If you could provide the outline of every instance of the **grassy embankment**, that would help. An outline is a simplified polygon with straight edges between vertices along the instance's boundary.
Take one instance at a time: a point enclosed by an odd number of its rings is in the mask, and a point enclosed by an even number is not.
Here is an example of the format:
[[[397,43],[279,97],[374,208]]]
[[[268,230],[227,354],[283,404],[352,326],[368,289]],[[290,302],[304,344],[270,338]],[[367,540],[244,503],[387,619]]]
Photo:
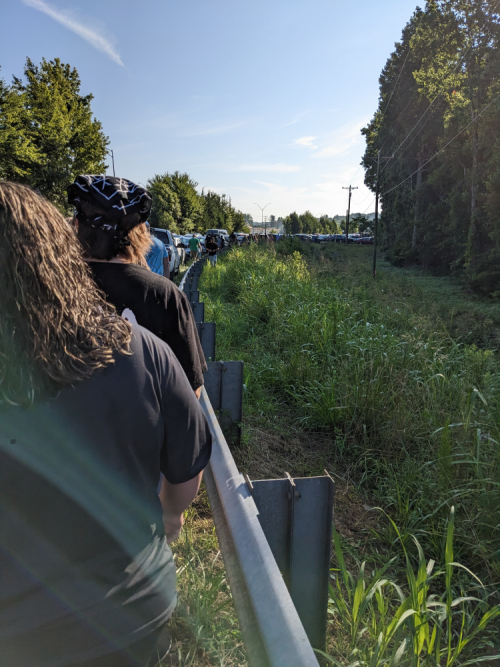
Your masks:
[[[380,640],[379,665],[401,644],[403,665],[437,664],[422,657],[430,652],[446,666],[491,653],[487,638],[494,635],[493,625],[467,643],[463,639],[480,626],[481,617],[496,600],[499,569],[500,390],[499,371],[500,317],[497,304],[480,303],[453,281],[381,265],[375,283],[370,274],[371,248],[329,246],[325,248],[285,244],[272,248],[238,249],[226,255],[215,270],[207,268],[200,283],[208,321],[217,321],[217,358],[245,360],[245,417],[243,445],[235,454],[240,468],[254,477],[321,474],[324,467],[337,477],[336,524],[340,534],[334,576],[339,575],[340,588],[332,587],[331,622],[328,651],[342,664],[373,658]],[[212,664],[241,665],[240,640],[230,605],[213,615],[213,604],[208,605],[199,644],[210,649]],[[341,547],[350,570],[361,571],[359,562],[368,561],[363,609],[356,615],[354,597],[349,601],[350,578],[342,566]],[[229,599],[219,555],[214,566],[203,556],[203,566],[218,586],[217,602],[227,604]],[[211,546],[208,550],[197,542],[197,552],[218,553],[211,529],[193,516],[190,530]],[[180,578],[187,599],[204,601],[204,596],[196,593],[198,570],[192,566],[189,586]],[[426,556],[438,562],[433,574],[424,575],[428,564],[412,536],[416,538]],[[179,563],[196,563],[195,551],[188,559],[185,545],[179,544]],[[483,586],[463,570],[450,564],[454,559],[480,575]],[[455,509],[453,557],[449,519],[452,505]],[[398,626],[396,620],[411,608],[417,611]],[[452,602],[468,593],[481,601]],[[414,587],[410,573],[419,569],[421,581]],[[437,595],[435,606],[426,607],[427,595]],[[383,580],[379,569],[390,563]],[[373,506],[382,507],[392,521]],[[196,608],[192,617],[204,616]],[[461,640],[460,621],[465,622]],[[186,629],[187,619],[178,623]]]

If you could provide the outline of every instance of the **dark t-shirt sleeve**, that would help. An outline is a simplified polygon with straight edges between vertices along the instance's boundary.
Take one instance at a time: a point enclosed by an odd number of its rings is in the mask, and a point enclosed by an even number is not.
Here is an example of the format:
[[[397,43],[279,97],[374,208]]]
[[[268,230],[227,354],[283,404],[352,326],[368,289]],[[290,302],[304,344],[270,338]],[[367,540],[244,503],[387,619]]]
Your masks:
[[[197,331],[192,309],[186,296],[177,287],[166,292],[165,299],[165,329],[168,333],[168,343],[176,356],[185,372],[194,391],[204,384],[203,373],[208,369]]]
[[[170,347],[143,329],[141,333],[152,353],[152,362],[156,370],[154,374],[158,379],[158,394],[164,426],[164,438],[160,456],[160,469],[168,481],[174,484],[186,482],[197,476],[207,465],[211,456],[212,437],[207,420],[179,362]]]

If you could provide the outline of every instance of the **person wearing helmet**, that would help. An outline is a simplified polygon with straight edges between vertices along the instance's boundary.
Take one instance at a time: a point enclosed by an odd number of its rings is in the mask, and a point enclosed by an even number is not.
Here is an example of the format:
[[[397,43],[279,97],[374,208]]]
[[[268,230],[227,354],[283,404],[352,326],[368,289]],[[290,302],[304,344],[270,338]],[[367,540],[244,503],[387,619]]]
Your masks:
[[[106,176],[80,175],[68,189],[68,200],[75,208],[75,217],[78,237],[82,245],[84,256],[98,286],[121,314],[149,330],[169,345],[179,361],[195,393],[199,396],[204,382],[203,375],[207,367],[190,304],[186,296],[169,280],[150,271],[145,257],[152,243],[144,222],[148,219],[153,199],[148,191],[127,179]]]

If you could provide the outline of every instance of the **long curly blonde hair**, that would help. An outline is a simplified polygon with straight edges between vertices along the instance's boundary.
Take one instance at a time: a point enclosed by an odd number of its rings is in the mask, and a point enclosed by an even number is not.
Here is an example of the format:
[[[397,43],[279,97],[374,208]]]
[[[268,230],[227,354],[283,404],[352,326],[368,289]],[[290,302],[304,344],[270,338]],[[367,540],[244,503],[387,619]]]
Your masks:
[[[0,181],[0,404],[29,405],[39,398],[44,398],[59,387],[87,379],[98,369],[113,363],[115,352],[128,354],[131,335],[130,325],[116,314],[114,307],[108,304],[92,279],[90,272],[82,256],[82,249],[73,230],[59,211],[50,203],[27,186]]]

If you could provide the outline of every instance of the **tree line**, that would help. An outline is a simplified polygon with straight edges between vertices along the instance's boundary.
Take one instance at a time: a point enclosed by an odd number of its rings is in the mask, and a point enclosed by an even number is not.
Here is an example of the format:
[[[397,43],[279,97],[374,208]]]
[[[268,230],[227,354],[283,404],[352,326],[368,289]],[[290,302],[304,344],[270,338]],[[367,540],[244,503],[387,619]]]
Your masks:
[[[301,233],[312,234],[316,233],[329,234],[340,234],[345,232],[345,217],[336,216],[332,217],[325,215],[316,218],[309,210],[299,216],[296,212],[291,213],[283,219],[283,225],[286,233],[291,234],[297,234]],[[366,216],[358,213],[351,216],[349,224],[349,232],[370,232],[372,223],[370,219]]]
[[[153,203],[149,221],[152,227],[168,228],[175,233],[203,232],[211,228],[227,229],[228,233],[234,231],[249,231],[244,214],[233,207],[228,197],[209,190],[198,193],[196,189],[198,185],[188,174],[177,172],[157,175],[147,181],[147,186],[153,197]]]
[[[106,173],[109,141],[103,130],[102,125],[93,115],[91,105],[93,95],[82,95],[80,78],[77,70],[57,59],[50,61],[43,59],[38,67],[28,57],[24,70],[24,78],[13,77],[12,83],[8,84],[0,77],[0,179],[24,183],[36,189],[65,213],[69,212],[66,188],[81,173]],[[197,184],[188,174],[176,172],[152,176],[147,183],[154,198],[150,222],[154,226],[169,228],[172,232],[185,233],[221,227],[233,232],[247,230],[244,214],[233,207],[229,198],[212,191],[197,193]]]
[[[378,150],[385,159],[380,168],[381,218],[381,240],[387,251],[387,257],[397,264],[418,263],[436,271],[464,276],[474,288],[486,294],[500,296],[500,63],[499,55],[500,17],[496,0],[428,0],[424,10],[417,9],[403,30],[402,37],[381,73],[379,106],[372,120],[363,131],[367,146],[363,160],[366,185],[375,191]]]

